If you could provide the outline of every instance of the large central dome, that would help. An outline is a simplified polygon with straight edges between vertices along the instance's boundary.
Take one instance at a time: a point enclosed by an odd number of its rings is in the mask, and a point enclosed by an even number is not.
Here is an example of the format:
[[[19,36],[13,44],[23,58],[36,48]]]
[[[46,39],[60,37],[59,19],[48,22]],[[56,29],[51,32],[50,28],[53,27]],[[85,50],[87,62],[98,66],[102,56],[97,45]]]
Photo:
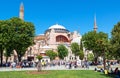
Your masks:
[[[57,24],[50,26],[49,29],[66,29],[64,26]]]

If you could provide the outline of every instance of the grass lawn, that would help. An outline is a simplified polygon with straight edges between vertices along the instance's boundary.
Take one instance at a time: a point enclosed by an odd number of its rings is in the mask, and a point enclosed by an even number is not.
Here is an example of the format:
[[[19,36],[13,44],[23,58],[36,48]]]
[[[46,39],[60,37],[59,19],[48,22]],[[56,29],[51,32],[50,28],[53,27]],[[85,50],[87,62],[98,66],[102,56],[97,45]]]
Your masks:
[[[48,73],[38,74],[37,74],[28,73],[33,71],[14,71],[0,72],[0,78],[113,78],[111,77],[103,74],[103,73],[91,71],[92,70],[53,70],[49,71],[43,71],[41,72],[46,72]]]

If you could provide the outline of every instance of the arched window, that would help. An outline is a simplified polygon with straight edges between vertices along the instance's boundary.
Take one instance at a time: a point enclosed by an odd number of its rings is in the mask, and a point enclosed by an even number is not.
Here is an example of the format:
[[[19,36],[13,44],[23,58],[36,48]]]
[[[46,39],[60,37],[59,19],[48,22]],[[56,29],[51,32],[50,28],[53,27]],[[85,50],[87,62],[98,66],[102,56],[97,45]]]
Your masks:
[[[56,42],[68,42],[68,40],[65,36],[61,35],[57,35],[59,36],[56,36]]]

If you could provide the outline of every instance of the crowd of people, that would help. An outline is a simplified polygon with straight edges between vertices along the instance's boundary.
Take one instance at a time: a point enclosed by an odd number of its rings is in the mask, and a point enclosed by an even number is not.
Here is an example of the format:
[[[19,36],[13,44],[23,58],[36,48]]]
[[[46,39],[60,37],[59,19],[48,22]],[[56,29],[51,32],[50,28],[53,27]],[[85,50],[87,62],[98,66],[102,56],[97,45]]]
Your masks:
[[[82,61],[82,60],[73,61],[69,61],[59,60],[60,61],[56,60],[54,60],[50,62],[46,61],[41,61],[41,64],[43,68],[47,67],[62,66],[63,66],[67,69],[80,68],[84,68],[89,69],[89,66],[94,64],[93,63],[93,62],[88,61],[86,60]],[[11,62],[3,63],[3,67],[19,68],[26,68],[31,67],[32,68],[37,67],[38,62],[31,61],[27,61],[23,60],[22,62]],[[117,64],[117,62],[113,62],[108,61],[107,60],[105,69],[103,68],[97,69],[99,68],[95,68],[95,71],[102,72],[106,74],[115,75],[116,78],[120,78],[120,71],[118,67],[117,67],[113,70],[111,67],[111,65],[113,65]]]
[[[112,62],[112,63],[109,61],[107,61],[105,67],[103,67],[105,66],[98,68],[93,69],[97,72],[101,72],[105,74],[107,74],[111,76],[111,75],[115,77],[113,78],[120,78],[120,71],[118,67],[116,67],[113,71],[113,67],[112,69],[111,65],[114,65],[115,62]],[[116,62],[116,64],[117,64],[117,63]]]
[[[31,61],[23,61],[21,62],[11,62],[3,63],[3,67],[7,67],[16,68],[20,68],[31,67],[35,67],[35,62]]]
[[[105,70],[102,68],[99,70],[98,71],[96,67],[95,70],[96,71],[101,72],[105,74],[107,74],[111,76],[112,75],[116,78],[120,78],[120,71],[118,67],[117,67],[113,70],[111,67],[109,70],[105,69]]]
[[[67,62],[63,60],[58,60],[60,61],[56,60],[54,60],[50,62],[46,61],[41,61],[42,67],[46,67],[57,66],[61,66],[61,65],[67,68],[67,69],[78,68],[79,67],[84,68],[88,68],[89,70],[89,65],[90,65],[88,61],[67,61]],[[38,63],[39,62],[29,61],[23,61],[19,62],[11,62],[3,63],[3,67],[7,67],[16,68],[23,68],[32,67],[36,67]]]

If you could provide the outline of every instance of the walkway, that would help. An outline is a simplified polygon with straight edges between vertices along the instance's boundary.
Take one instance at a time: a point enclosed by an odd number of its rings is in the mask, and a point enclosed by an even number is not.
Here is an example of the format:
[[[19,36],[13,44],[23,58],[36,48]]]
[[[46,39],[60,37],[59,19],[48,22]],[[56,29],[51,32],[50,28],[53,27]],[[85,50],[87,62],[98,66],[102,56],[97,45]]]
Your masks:
[[[53,66],[51,67],[46,67],[44,68],[43,66],[42,70],[94,70],[95,66],[90,66],[89,69],[85,68],[73,68],[69,69],[64,66]],[[7,67],[3,67],[1,68],[0,66],[0,71],[19,71],[32,70],[37,70],[37,68],[13,68]]]
[[[53,66],[51,67],[46,67],[41,69],[44,70],[94,70],[95,68],[96,67],[98,66],[89,66],[89,69],[85,68],[73,68],[69,69],[64,66]],[[0,72],[3,71],[20,71],[33,70],[37,70],[37,68],[16,68],[4,67],[0,67]],[[119,67],[120,70],[120,65],[115,65],[117,66],[112,66],[113,70],[114,69],[117,67]]]

